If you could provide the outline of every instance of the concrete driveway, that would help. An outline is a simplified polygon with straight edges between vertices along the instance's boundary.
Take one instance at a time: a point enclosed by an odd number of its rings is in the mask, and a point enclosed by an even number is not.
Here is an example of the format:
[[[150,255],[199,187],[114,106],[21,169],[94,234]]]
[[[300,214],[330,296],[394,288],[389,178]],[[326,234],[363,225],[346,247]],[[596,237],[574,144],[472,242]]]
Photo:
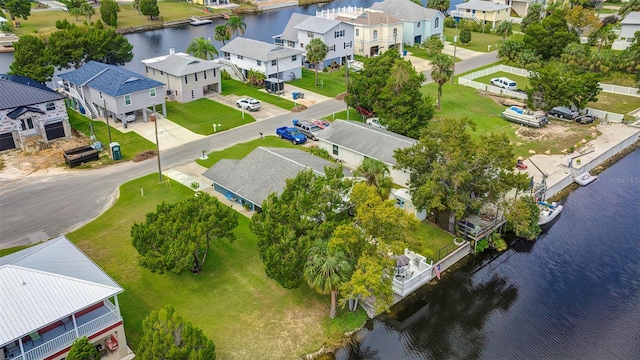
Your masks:
[[[254,117],[256,121],[262,121],[270,118],[288,113],[289,111],[268,103],[261,101],[261,107],[259,111],[248,112]],[[235,108],[237,108],[236,101],[241,98],[248,97],[246,96],[240,96],[233,94],[223,96],[217,93],[212,93],[206,96],[207,98],[219,103]]]

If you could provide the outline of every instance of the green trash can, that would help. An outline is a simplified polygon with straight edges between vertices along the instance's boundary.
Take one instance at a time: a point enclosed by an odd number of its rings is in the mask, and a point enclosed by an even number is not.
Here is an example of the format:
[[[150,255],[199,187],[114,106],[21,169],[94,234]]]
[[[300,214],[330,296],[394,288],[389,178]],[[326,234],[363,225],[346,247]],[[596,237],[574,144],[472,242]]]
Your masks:
[[[110,145],[111,153],[113,161],[114,160],[120,160],[122,157],[121,152],[121,148],[119,143],[117,142],[112,142]]]

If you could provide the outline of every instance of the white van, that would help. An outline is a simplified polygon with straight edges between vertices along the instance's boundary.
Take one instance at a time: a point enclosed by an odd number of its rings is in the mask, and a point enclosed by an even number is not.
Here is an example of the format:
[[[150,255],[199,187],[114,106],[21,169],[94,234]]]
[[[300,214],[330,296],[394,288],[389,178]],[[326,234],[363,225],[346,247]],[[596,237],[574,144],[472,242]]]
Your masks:
[[[495,78],[491,79],[491,84],[494,86],[502,88],[513,91],[517,91],[517,86],[516,82],[512,80],[505,77],[501,77],[499,78]]]

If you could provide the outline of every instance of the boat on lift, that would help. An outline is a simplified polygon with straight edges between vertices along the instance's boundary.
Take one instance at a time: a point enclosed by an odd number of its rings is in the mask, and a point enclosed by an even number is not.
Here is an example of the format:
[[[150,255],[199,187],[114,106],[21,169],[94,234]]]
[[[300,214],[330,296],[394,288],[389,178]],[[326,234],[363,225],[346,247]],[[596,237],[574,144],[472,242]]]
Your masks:
[[[599,176],[592,175],[588,172],[578,175],[574,178],[574,182],[582,186],[585,186],[596,180]]]
[[[555,202],[549,203],[541,201],[537,203],[540,209],[540,214],[538,224],[540,226],[544,225],[549,223],[559,216],[563,209],[563,206]]]
[[[192,16],[190,19],[190,25],[197,26],[208,24],[212,24],[212,20],[206,19],[201,19],[196,16]]]

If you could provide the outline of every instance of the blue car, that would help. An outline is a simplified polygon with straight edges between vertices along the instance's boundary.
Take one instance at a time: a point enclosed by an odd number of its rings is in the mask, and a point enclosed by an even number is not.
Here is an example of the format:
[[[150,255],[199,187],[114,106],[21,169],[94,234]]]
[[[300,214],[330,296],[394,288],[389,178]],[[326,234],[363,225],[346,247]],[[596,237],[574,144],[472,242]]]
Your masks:
[[[276,129],[276,133],[280,138],[290,140],[294,144],[302,144],[307,141],[307,137],[295,128],[291,127],[281,127]]]

